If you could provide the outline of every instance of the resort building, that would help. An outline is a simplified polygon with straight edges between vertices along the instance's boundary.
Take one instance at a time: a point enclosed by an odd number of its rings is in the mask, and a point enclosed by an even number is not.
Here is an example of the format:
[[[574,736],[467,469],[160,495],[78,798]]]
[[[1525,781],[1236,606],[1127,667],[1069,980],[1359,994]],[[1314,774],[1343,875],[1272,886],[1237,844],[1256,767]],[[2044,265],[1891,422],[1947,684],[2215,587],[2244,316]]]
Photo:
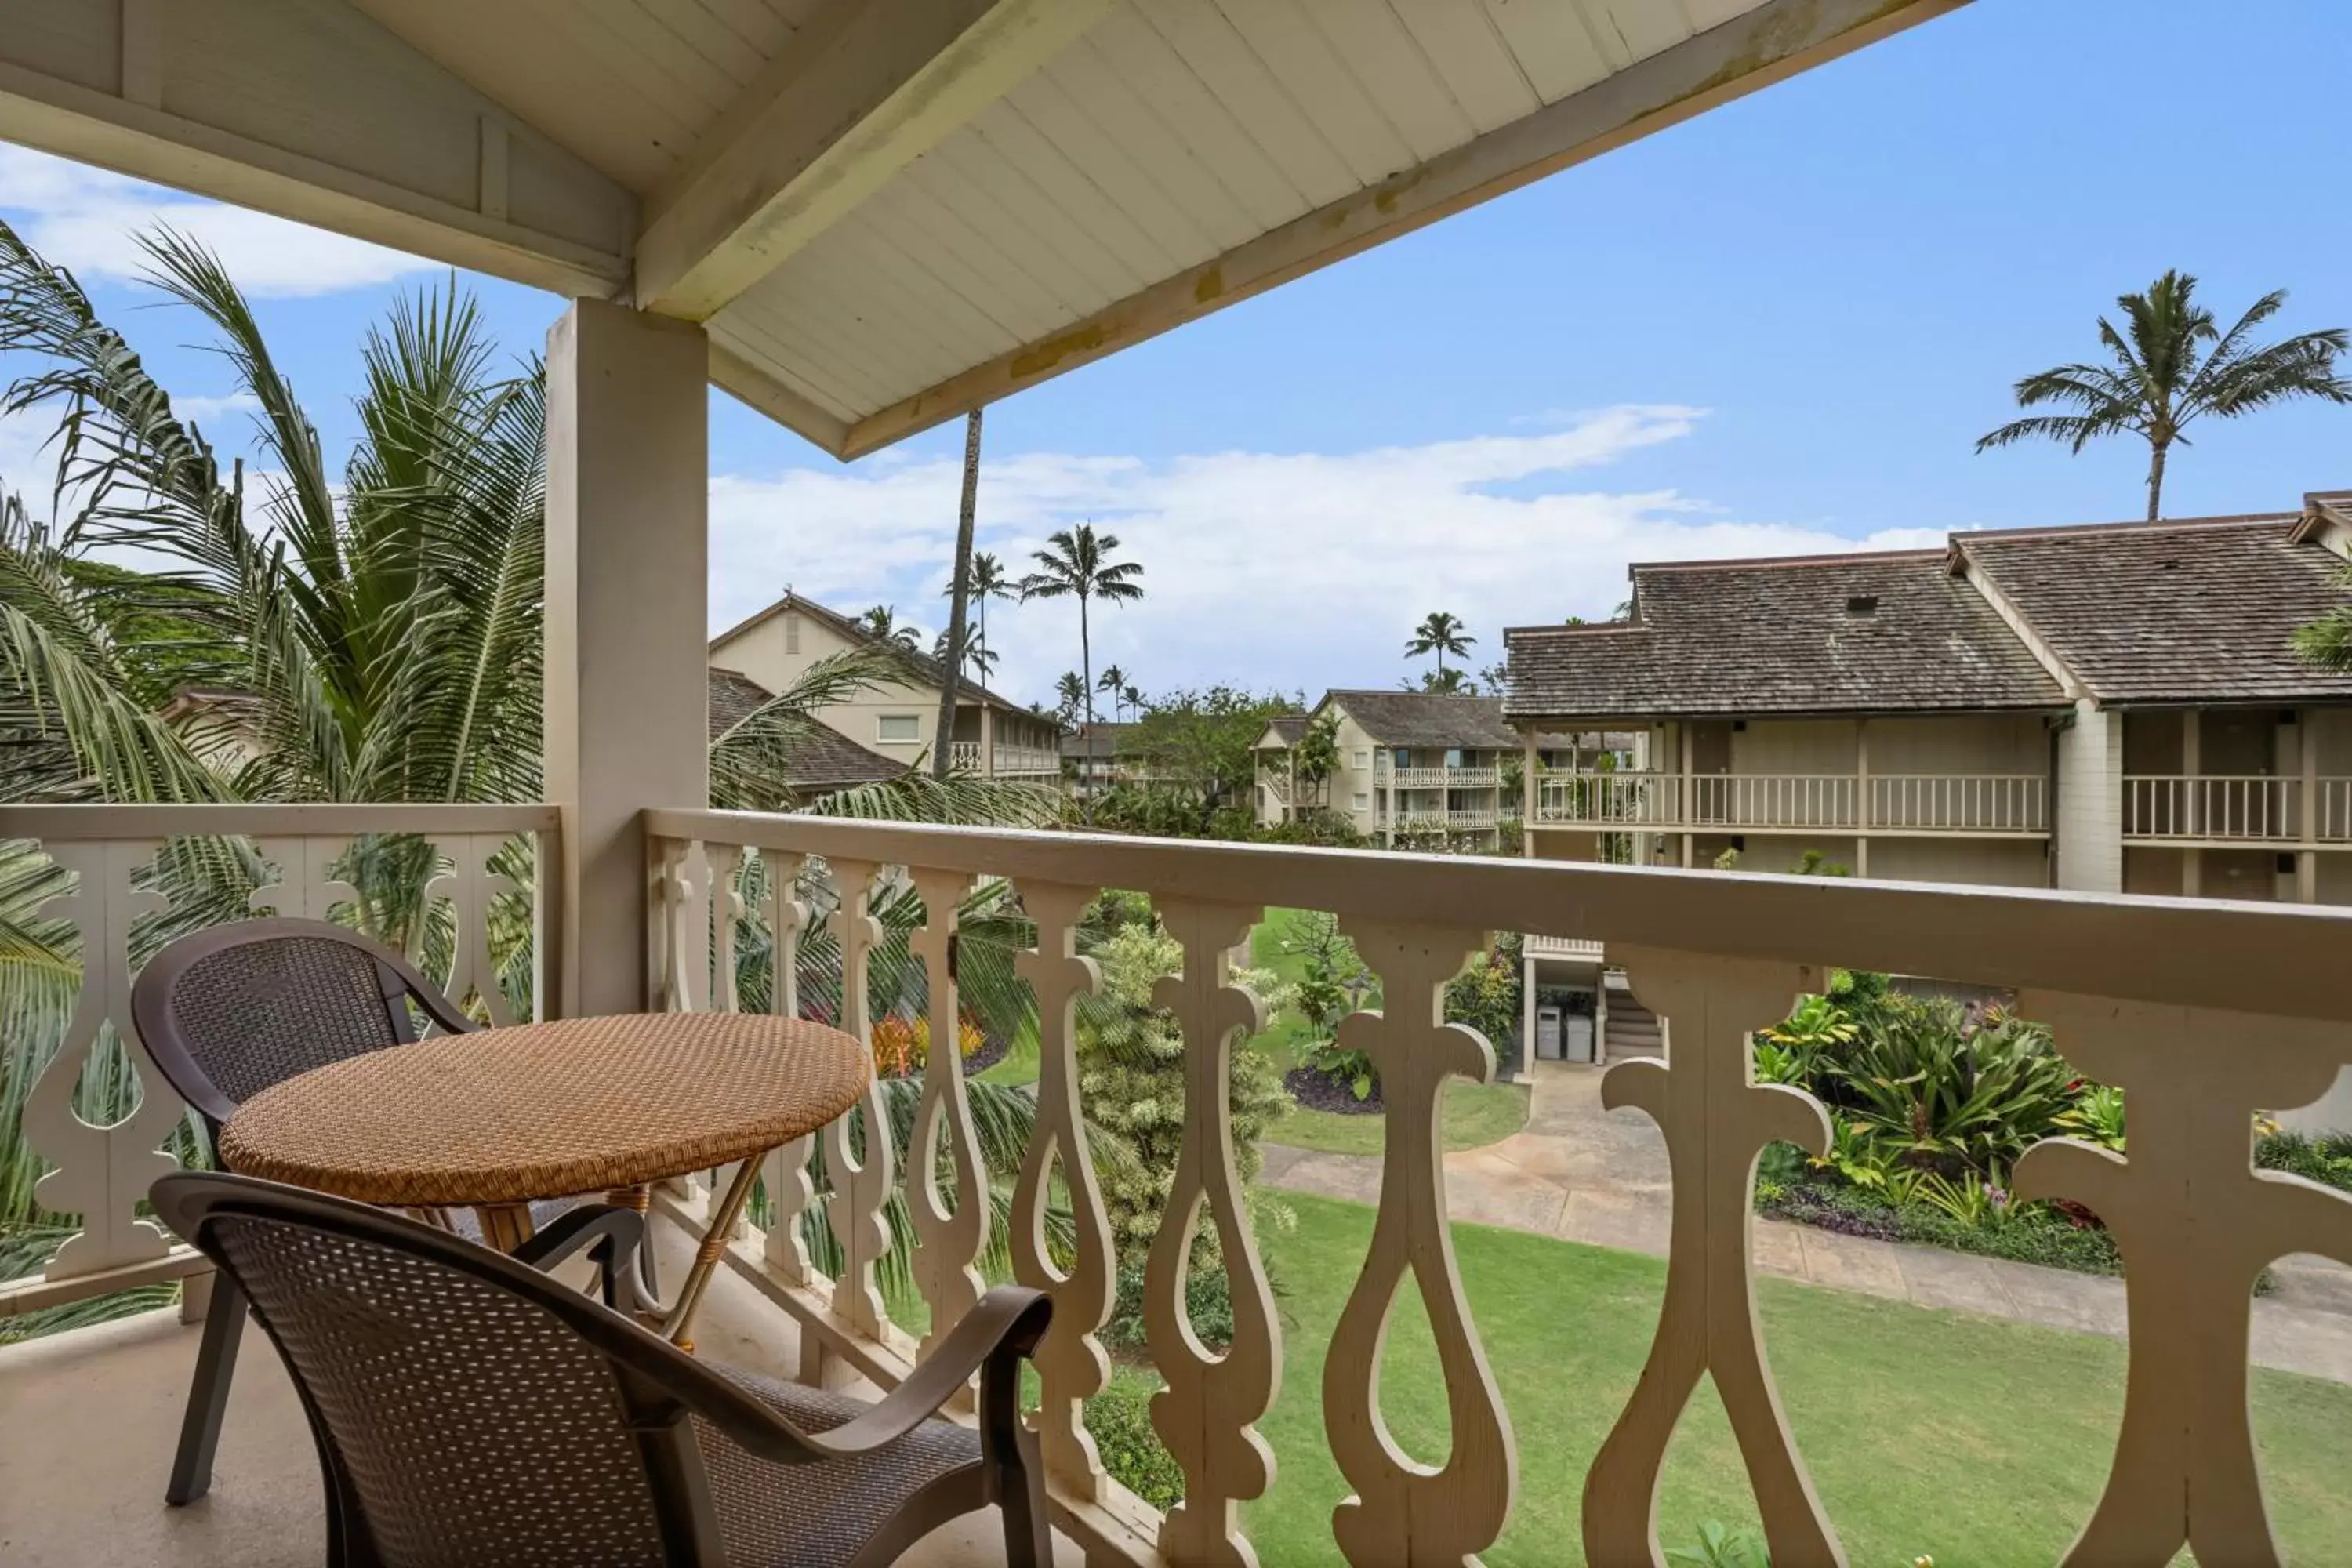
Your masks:
[[[877,643],[876,636],[850,617],[792,592],[709,641],[709,665],[739,673],[771,692],[785,689],[822,659]],[[1059,728],[1055,721],[967,679],[959,681],[955,727],[950,740],[954,765],[983,776],[1055,781],[1062,776]],[[937,727],[941,676],[940,665],[921,653],[905,652],[901,678],[862,689],[843,700],[813,709],[815,717],[861,747],[909,766],[930,754]]]
[[[1537,785],[1524,840],[1530,858],[1781,871],[1809,867],[1885,879],[2352,905],[2352,676],[2317,667],[2294,651],[2294,632],[2352,599],[2342,580],[2352,545],[2352,495],[2313,494],[2293,513],[1954,534],[1941,550],[1634,566],[1631,616],[1621,622],[1509,629],[1507,721],[1532,758],[1553,731],[1618,726],[1639,733],[1636,765],[1607,772],[1531,763]],[[1543,987],[1592,988],[1598,955],[1546,951],[1528,959]]]

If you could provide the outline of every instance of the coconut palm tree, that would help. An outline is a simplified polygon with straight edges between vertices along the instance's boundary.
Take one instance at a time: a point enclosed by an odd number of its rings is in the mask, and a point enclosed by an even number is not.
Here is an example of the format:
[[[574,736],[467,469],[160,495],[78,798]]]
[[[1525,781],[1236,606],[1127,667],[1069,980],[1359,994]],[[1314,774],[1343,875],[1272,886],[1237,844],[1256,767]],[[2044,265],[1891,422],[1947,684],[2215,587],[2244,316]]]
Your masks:
[[[1021,599],[1074,597],[1078,603],[1081,626],[1081,698],[1085,721],[1090,728],[1095,720],[1090,649],[1089,603],[1096,600],[1115,604],[1140,600],[1146,593],[1139,581],[1144,569],[1138,563],[1113,559],[1121,541],[1113,533],[1097,534],[1088,523],[1050,534],[1047,548],[1032,553],[1039,570],[1024,576],[1018,586]]]
[[[2077,412],[2028,416],[2002,426],[1977,440],[1979,453],[2033,437],[2057,440],[2077,454],[2095,438],[2122,433],[2137,434],[2148,444],[2147,518],[2158,520],[2168,454],[2174,444],[2188,445],[2184,428],[2205,415],[2226,419],[2303,396],[2352,403],[2352,383],[2335,374],[2336,361],[2352,341],[2340,328],[2309,332],[2264,345],[2252,342],[2254,331],[2282,310],[2287,295],[2283,289],[2263,296],[2224,333],[2210,311],[2194,301],[2195,277],[2168,269],[2143,293],[2126,293],[2116,300],[2125,320],[2120,329],[2105,315],[2097,319],[2098,336],[2108,361],[2063,364],[2019,380],[2013,391],[2020,407],[2056,405]]]
[[[1086,689],[1082,678],[1076,671],[1066,671],[1056,682],[1057,715],[1066,726],[1076,725],[1086,700]]]
[[[982,410],[976,406],[969,412],[958,525],[948,596],[950,600],[950,626],[941,633],[937,660],[941,673],[940,703],[935,733],[942,739],[933,753],[933,777],[944,781],[949,773],[952,749],[945,741],[953,735],[959,684],[964,671],[971,571],[976,521],[976,510],[982,430]]]
[[[1466,658],[1477,639],[1467,634],[1465,622],[1449,612],[1434,612],[1424,618],[1406,644],[1405,652],[1410,658],[1431,654],[1436,655],[1438,689],[1451,689],[1446,685],[1446,656]]]
[[[1017,597],[1017,585],[1004,568],[999,557],[988,552],[975,552],[971,558],[968,585],[968,601],[977,613],[978,635],[984,642],[987,635],[987,605],[992,599],[1011,601]],[[954,585],[951,582],[941,596],[951,596]]]
[[[908,653],[919,650],[920,630],[914,624],[898,622],[893,605],[877,604],[868,607],[856,618],[856,626],[878,643]]]
[[[1130,719],[1139,715],[1144,702],[1143,695],[1137,685],[1130,684],[1124,687],[1121,694],[1127,707]]]
[[[1121,668],[1115,664],[1106,668],[1095,683],[1096,689],[1109,693],[1114,708],[1114,721],[1120,718],[1127,686],[1126,674]]]
[[[988,647],[984,639],[975,632],[966,637],[961,669],[984,684],[991,677],[999,661],[999,656]],[[934,662],[944,668],[948,661],[949,633],[942,631],[934,640],[930,657]]]

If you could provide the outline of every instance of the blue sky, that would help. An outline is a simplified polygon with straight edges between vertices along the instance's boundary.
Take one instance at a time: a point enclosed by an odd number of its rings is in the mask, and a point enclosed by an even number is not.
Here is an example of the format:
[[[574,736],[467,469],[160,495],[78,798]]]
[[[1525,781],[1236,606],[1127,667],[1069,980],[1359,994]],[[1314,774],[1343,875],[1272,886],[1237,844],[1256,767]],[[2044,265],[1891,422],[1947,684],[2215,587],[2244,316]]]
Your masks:
[[[1960,12],[1011,400],[990,413],[982,546],[1019,557],[1048,529],[1089,517],[1121,533],[1155,596],[1097,626],[1097,659],[1118,659],[1150,689],[1222,679],[1281,689],[1393,683],[1406,629],[1431,608],[1463,614],[1492,657],[1503,625],[1607,612],[1633,560],[1916,542],[1950,528],[2096,521],[2137,514],[2145,450],[2119,441],[2074,458],[2056,447],[1974,456],[1972,439],[2009,416],[2008,384],[2023,373],[2093,353],[2092,318],[2170,265],[2192,270],[2225,317],[2273,286],[2293,290],[2283,330],[2352,324],[2340,109],[2324,89],[2352,67],[2352,9],[2317,0],[2244,0],[2218,28],[2214,6],[2188,0],[1981,0]],[[191,322],[130,284],[128,233],[162,212],[214,241],[258,293],[265,324],[332,448],[349,442],[359,337],[393,290],[436,276],[391,255],[0,151],[0,214],[73,266],[183,397],[228,390]],[[847,468],[721,396],[713,399],[713,622],[744,614],[789,581],[852,609],[882,599],[934,626],[953,521],[955,434],[936,432]],[[2166,509],[2174,515],[2291,508],[2305,489],[2345,485],[2352,410],[2310,405],[2200,429],[2171,466]],[[1008,688],[1039,696],[1076,651],[1062,606],[992,612]],[[540,343],[562,302],[514,285],[468,279],[517,354]],[[0,482],[45,492],[35,434],[0,428]],[[224,408],[211,432],[234,448],[239,421]]]

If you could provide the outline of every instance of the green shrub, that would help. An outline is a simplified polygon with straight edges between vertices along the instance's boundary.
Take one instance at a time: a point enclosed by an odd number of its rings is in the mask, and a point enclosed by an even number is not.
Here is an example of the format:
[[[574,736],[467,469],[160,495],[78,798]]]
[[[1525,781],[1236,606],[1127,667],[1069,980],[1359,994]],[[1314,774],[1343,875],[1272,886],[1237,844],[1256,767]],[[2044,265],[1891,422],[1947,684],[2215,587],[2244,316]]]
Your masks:
[[[1094,1439],[1106,1471],[1152,1508],[1166,1511],[1184,1496],[1184,1478],[1181,1468],[1160,1440],[1150,1416],[1150,1400],[1157,1390],[1155,1381],[1140,1373],[1116,1373],[1106,1389],[1084,1405],[1084,1426]]]
[[[2352,1134],[2337,1132],[2315,1137],[2295,1131],[2280,1130],[2260,1138],[2255,1146],[2254,1161],[2258,1167],[2295,1174],[2339,1189],[2352,1191]]]
[[[1222,1268],[1195,1267],[1188,1270],[1185,1295],[1186,1311],[1195,1335],[1209,1350],[1221,1352],[1232,1343],[1234,1330],[1229,1279]],[[1144,1266],[1139,1260],[1119,1269],[1111,1315],[1099,1337],[1106,1347],[1114,1350],[1140,1351],[1149,1342],[1143,1313]]]

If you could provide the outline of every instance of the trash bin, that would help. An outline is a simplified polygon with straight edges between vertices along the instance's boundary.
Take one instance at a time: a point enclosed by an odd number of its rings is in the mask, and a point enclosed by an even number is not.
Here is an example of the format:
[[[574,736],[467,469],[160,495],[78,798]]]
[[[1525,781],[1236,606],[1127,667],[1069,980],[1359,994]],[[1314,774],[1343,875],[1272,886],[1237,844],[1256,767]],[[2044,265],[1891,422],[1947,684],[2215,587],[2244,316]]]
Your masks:
[[[1589,1064],[1594,1060],[1594,1020],[1591,1016],[1572,1015],[1567,1017],[1565,1026],[1564,1059],[1570,1062]]]
[[[1537,1010],[1535,1057],[1542,1060],[1560,1060],[1563,1053],[1562,1011],[1558,1005],[1543,1005]],[[1588,1039],[1587,1060],[1590,1057],[1590,1044]]]

